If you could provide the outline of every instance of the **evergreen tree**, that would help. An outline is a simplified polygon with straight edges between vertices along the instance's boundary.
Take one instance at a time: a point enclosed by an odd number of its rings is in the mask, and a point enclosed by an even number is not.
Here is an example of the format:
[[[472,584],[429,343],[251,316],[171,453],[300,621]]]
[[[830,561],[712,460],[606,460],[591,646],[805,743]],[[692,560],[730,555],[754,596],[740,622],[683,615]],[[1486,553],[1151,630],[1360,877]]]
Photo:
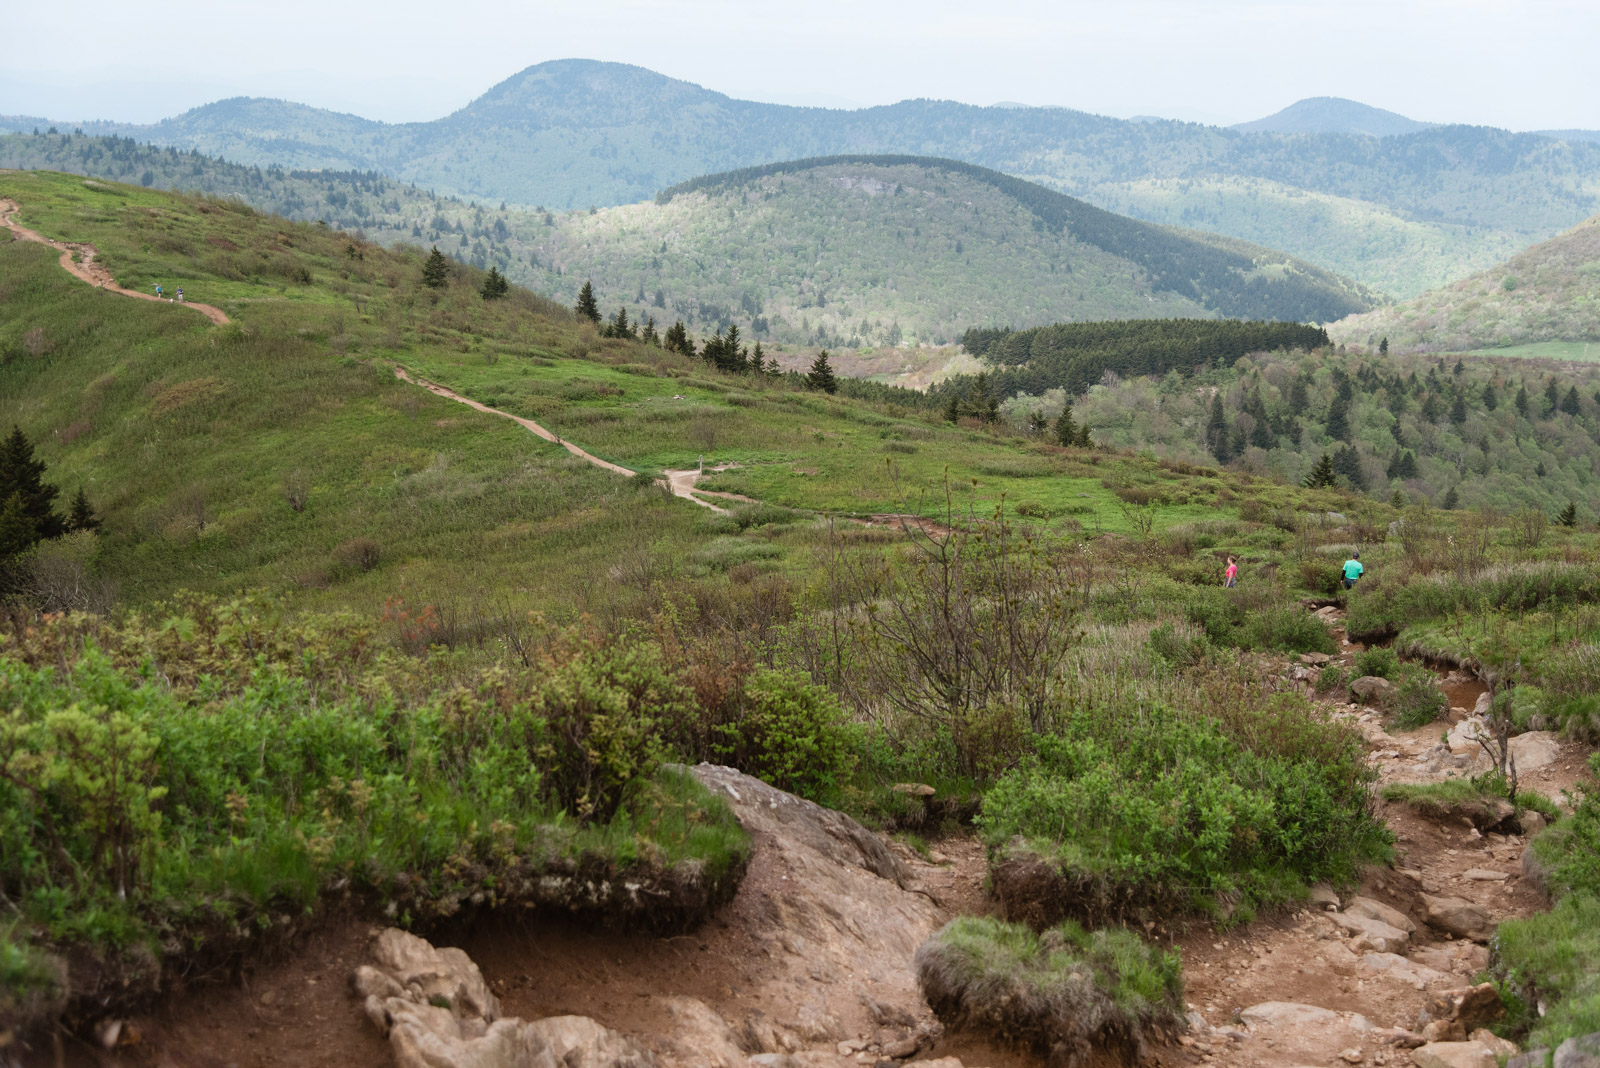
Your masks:
[[[1363,491],[1366,487],[1366,479],[1359,453],[1351,445],[1345,445],[1334,454],[1332,462],[1336,473],[1346,478],[1353,488]]]
[[[1440,503],[1441,508],[1448,511],[1457,509],[1459,502],[1459,494],[1456,487],[1452,486],[1446,492]]]
[[[1337,475],[1334,469],[1331,454],[1324,452],[1304,481],[1305,486],[1309,488],[1329,488],[1337,485]]]
[[[1568,505],[1557,515],[1557,523],[1568,528],[1575,527],[1577,523],[1577,514],[1575,502],[1569,501]]]
[[[1545,402],[1543,414],[1547,417],[1553,414],[1559,407],[1560,399],[1556,383],[1552,377],[1547,383],[1544,396]]]
[[[0,508],[0,566],[33,547],[40,539],[37,528],[20,494],[12,493]],[[7,584],[7,576],[0,572],[0,591],[5,591]]]
[[[1309,396],[1306,382],[1303,376],[1297,376],[1291,387],[1288,403],[1289,410],[1293,416],[1302,416],[1309,407]]]
[[[1408,502],[1402,489],[1396,488],[1391,495],[1390,502],[1391,507],[1398,509],[1404,508]]]
[[[94,513],[81,486],[71,503],[66,521],[67,532],[94,531],[101,527],[101,521]]]
[[[1560,410],[1569,415],[1577,416],[1581,413],[1580,398],[1574,385],[1563,398],[1560,405]]]
[[[1205,443],[1207,448],[1217,459],[1220,463],[1226,464],[1234,457],[1230,449],[1230,434],[1221,392],[1213,393],[1210,410],[1205,430]]]
[[[491,267],[484,279],[480,294],[485,301],[500,299],[509,292],[509,283],[496,267]]]
[[[1455,376],[1461,376],[1464,372],[1464,363],[1459,357],[1454,366],[1452,372]]]
[[[1542,460],[1541,460],[1536,463],[1535,472],[1536,476],[1540,478],[1546,477],[1548,472],[1546,466]]]
[[[446,257],[434,246],[424,264],[422,271],[423,284],[430,288],[442,288],[448,285],[450,278],[450,265]]]
[[[951,392],[944,414],[945,419],[953,424],[958,423],[961,413],[961,405],[959,396],[955,393]]]
[[[601,323],[602,317],[597,305],[591,281],[586,280],[580,292],[575,311],[578,316],[597,325]]]
[[[1248,445],[1248,438],[1242,426],[1236,421],[1229,436],[1229,451],[1231,456],[1236,458],[1242,455]]]
[[[690,356],[695,355],[694,346],[688,335],[686,328],[681,320],[676,322],[664,332],[663,347],[667,350]]]
[[[828,352],[824,348],[815,359],[805,377],[806,387],[811,390],[824,392],[831,395],[837,392],[837,383],[834,373],[828,360]]]
[[[737,324],[730,324],[725,335],[722,358],[718,362],[720,369],[730,373],[742,373],[748,370],[748,350],[741,343],[740,332]]]
[[[608,325],[608,329],[602,332],[609,337],[631,339],[635,337],[634,329],[628,317],[625,306],[621,306]]]
[[[1091,429],[1086,421],[1079,426],[1077,443],[1080,448],[1088,449],[1094,447],[1094,443],[1091,436]]]
[[[648,317],[642,332],[640,336],[640,340],[648,344],[659,347],[661,344],[661,338],[657,332],[653,315]]]
[[[1450,421],[1458,426],[1466,422],[1468,414],[1463,393],[1458,390],[1455,395],[1449,413]]]
[[[1348,441],[1351,432],[1348,420],[1348,401],[1336,396],[1331,404],[1325,426],[1327,435],[1337,441]]]
[[[1042,410],[1036,410],[1030,413],[1028,421],[1028,427],[1030,434],[1041,435],[1050,428],[1050,421]]]
[[[1520,415],[1526,418],[1529,414],[1529,398],[1525,384],[1519,384],[1519,388],[1515,398],[1515,406]]]
[[[1436,423],[1443,413],[1443,407],[1438,394],[1430,391],[1424,398],[1419,414],[1426,423]]]
[[[1055,430],[1057,441],[1060,445],[1067,447],[1073,447],[1077,445],[1078,439],[1078,428],[1073,416],[1071,404],[1069,403],[1063,409],[1055,424]]]
[[[1492,380],[1485,384],[1482,396],[1482,403],[1487,411],[1492,412],[1497,408],[1499,401],[1494,385]]]
[[[1379,351],[1380,356],[1387,356],[1389,351],[1389,344],[1387,336],[1383,336],[1380,342]]]
[[[18,496],[23,510],[31,520],[36,540],[58,537],[66,531],[66,523],[53,511],[58,489],[44,482],[45,464],[34,457],[34,446],[17,425],[0,446],[0,500],[7,501],[14,495]]]
[[[1387,470],[1387,477],[1391,479],[1398,479],[1402,480],[1416,478],[1418,473],[1414,452],[1403,449],[1399,451],[1390,463]]]

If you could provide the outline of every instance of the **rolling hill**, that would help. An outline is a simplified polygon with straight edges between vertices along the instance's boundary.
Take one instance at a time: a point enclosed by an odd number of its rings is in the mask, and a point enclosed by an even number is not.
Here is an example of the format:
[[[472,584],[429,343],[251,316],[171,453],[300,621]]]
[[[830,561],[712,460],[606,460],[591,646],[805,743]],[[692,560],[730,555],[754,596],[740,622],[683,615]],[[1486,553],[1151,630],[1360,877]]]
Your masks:
[[[1279,253],[1226,239],[1123,219],[1030,183],[953,161],[866,157],[793,163],[760,171],[698,179],[653,202],[595,212],[533,213],[433,195],[370,172],[287,171],[240,166],[116,137],[0,135],[0,167],[61,170],[163,188],[196,189],[243,200],[259,209],[356,232],[377,244],[431,244],[480,269],[498,265],[512,280],[572,302],[585,278],[592,278],[607,312],[627,302],[630,318],[682,319],[703,333],[736,321],[747,336],[799,344],[876,346],[914,342],[948,343],[974,324],[1034,325],[1066,318],[1213,316],[1329,320],[1374,304],[1360,287]]]
[[[1349,318],[1328,328],[1335,340],[1373,349],[1387,336],[1391,350],[1431,352],[1494,349],[1554,342],[1600,342],[1600,219],[1599,215],[1488,270],[1406,302]]]
[[[1267,117],[1231,126],[1237,131],[1294,134],[1350,134],[1377,137],[1383,137],[1420,132],[1436,125],[1411,119],[1394,112],[1338,97],[1318,97],[1301,100]]]
[[[840,153],[893,153],[947,157],[1001,170],[1129,215],[1222,233],[1286,251],[1395,296],[1410,296],[1488,266],[1600,210],[1600,144],[1476,127],[1448,126],[1381,138],[1339,133],[1285,134],[1230,130],[1173,121],[1136,122],[1060,108],[975,107],[946,101],[916,100],[852,111],[745,102],[637,67],[582,60],[542,63],[508,78],[456,113],[431,122],[388,125],[275,100],[239,99],[216,102],[153,125],[85,127],[262,166],[371,170],[442,193],[562,210],[635,202],[697,175],[781,160]],[[0,120],[0,130],[32,130],[41,120]]]

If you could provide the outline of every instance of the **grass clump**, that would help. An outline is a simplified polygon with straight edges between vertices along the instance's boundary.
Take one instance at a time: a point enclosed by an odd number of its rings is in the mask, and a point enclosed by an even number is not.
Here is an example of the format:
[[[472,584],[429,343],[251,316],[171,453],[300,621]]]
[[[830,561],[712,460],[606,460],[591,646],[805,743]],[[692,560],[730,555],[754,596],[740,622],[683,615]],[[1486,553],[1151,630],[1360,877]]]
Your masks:
[[[1508,1022],[1530,1045],[1553,1048],[1566,1039],[1600,1031],[1600,852],[1594,848],[1600,837],[1600,788],[1591,780],[1579,786],[1578,804],[1571,816],[1534,839],[1530,846],[1546,875],[1548,891],[1559,900],[1551,911],[1501,924],[1491,948],[1491,970],[1513,992],[1524,1007],[1523,1015]],[[1600,756],[1590,756],[1590,771],[1600,777]]]
[[[1404,730],[1415,729],[1436,721],[1448,711],[1448,697],[1438,687],[1432,674],[1419,665],[1404,664],[1395,690],[1388,702],[1392,725]]]
[[[1037,934],[1025,926],[989,917],[964,916],[952,921],[919,949],[915,958],[920,984],[935,1013],[950,1027],[989,1032],[1050,1057],[1052,1065],[1081,1066],[1111,1055],[1131,1065],[1141,1061],[1151,1040],[1169,1036],[1183,1027],[1181,965],[1177,954],[1148,945],[1131,931],[1116,929],[1088,932],[1070,920]]]
[[[1408,805],[1422,815],[1433,819],[1468,818],[1481,830],[1490,830],[1502,822],[1504,809],[1491,803],[1508,797],[1508,786],[1503,776],[1495,771],[1471,778],[1449,779],[1436,783],[1390,784],[1382,789],[1384,800]],[[1535,791],[1523,789],[1517,792],[1514,805],[1517,816],[1525,810],[1537,811],[1551,824],[1561,817],[1560,808],[1550,799]]]
[[[1077,711],[1052,735],[1039,739],[1036,757],[999,780],[986,795],[978,822],[990,846],[995,889],[1008,916],[1040,924],[1068,916],[1088,922],[1142,918],[1152,910],[1204,910],[1243,922],[1257,907],[1294,899],[1304,881],[1351,878],[1365,861],[1385,855],[1387,836],[1373,815],[1368,787],[1374,775],[1350,731],[1314,720],[1304,700],[1290,693],[1231,693],[1214,686],[1196,701],[1206,714],[1114,702]]]

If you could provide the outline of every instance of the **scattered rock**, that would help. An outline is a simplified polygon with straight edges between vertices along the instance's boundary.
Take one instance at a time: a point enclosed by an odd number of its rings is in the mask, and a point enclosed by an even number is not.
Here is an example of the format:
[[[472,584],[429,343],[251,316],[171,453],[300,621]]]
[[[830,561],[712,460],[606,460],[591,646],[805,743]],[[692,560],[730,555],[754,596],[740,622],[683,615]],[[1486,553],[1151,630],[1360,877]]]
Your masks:
[[[1548,765],[1559,759],[1561,749],[1559,737],[1551,731],[1531,731],[1509,739],[1508,745],[1518,772],[1523,773]]]
[[[1299,654],[1299,659],[1303,664],[1315,667],[1321,667],[1327,665],[1333,658],[1328,654],[1311,652]]]
[[[1554,1056],[1554,1068],[1600,1068],[1600,1031],[1584,1036],[1572,1038],[1565,1041],[1558,1047]]]
[[[1515,1056],[1519,1051],[1519,1047],[1513,1042],[1502,1038],[1485,1028],[1479,1028],[1470,1033],[1469,1040],[1482,1045],[1498,1058]]]
[[[1333,921],[1349,933],[1359,937],[1370,948],[1383,953],[1402,953],[1409,942],[1409,933],[1380,920],[1346,911],[1341,913],[1330,914]]]
[[[1547,825],[1547,821],[1543,814],[1533,809],[1524,809],[1519,817],[1519,821],[1522,831],[1525,836],[1531,837],[1543,831]]]
[[[380,933],[373,946],[374,965],[361,965],[351,979],[357,994],[363,998],[366,1015],[388,1037],[397,1068],[652,1068],[654,1057],[631,1040],[585,1017],[565,1016],[536,1021],[500,1017],[499,1001],[489,992],[476,965],[460,949],[437,949],[423,939],[392,927]]]
[[[1361,1049],[1352,1047],[1344,1050],[1339,1054],[1339,1058],[1350,1064],[1360,1064],[1365,1060],[1365,1055]]]
[[[896,783],[891,786],[892,791],[912,796],[925,798],[934,796],[936,792],[935,788],[927,784],[926,783]]]
[[[1479,868],[1472,868],[1462,873],[1467,880],[1490,882],[1505,882],[1509,877],[1509,873]]]
[[[1351,692],[1365,701],[1379,703],[1391,697],[1396,691],[1394,684],[1388,680],[1377,676],[1363,676],[1350,682],[1349,687]]]
[[[1408,984],[1419,990],[1428,986],[1446,983],[1452,978],[1446,973],[1391,953],[1367,953],[1360,958],[1360,970],[1364,975],[1385,976]]]
[[[1466,1041],[1462,1042],[1431,1042],[1413,1051],[1411,1055],[1417,1068],[1498,1068],[1498,1062],[1494,1055],[1477,1042]]]
[[[1415,932],[1416,924],[1402,911],[1386,904],[1364,896],[1355,896],[1345,906],[1344,913],[1362,916],[1377,920],[1410,934]]]
[[[1491,709],[1493,700],[1492,694],[1487,691],[1479,695],[1474,705],[1472,712],[1473,715],[1480,717],[1486,716]]]
[[[1339,897],[1328,884],[1320,883],[1311,888],[1308,896],[1309,904],[1320,909],[1335,910],[1339,909],[1341,903]]]
[[[1456,936],[1479,942],[1487,942],[1493,932],[1494,925],[1487,910],[1481,906],[1463,899],[1422,894],[1421,899],[1426,910],[1426,919],[1429,924]]]
[[[1546,1068],[1550,1058],[1550,1052],[1547,1048],[1541,1047],[1518,1055],[1509,1059],[1503,1068]]]
[[[1372,1036],[1382,1043],[1406,1049],[1414,1049],[1425,1044],[1425,1039],[1420,1035],[1412,1031],[1401,1028],[1385,1028],[1373,1030]]]

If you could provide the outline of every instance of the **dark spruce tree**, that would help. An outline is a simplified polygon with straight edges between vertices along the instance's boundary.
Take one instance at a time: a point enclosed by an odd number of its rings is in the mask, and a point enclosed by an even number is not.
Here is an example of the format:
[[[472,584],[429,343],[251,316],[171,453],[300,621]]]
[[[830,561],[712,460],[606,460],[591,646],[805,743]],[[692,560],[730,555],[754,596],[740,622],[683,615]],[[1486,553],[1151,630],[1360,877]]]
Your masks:
[[[1346,479],[1353,489],[1366,490],[1366,479],[1359,453],[1351,445],[1345,445],[1333,455],[1333,467],[1335,472]]]
[[[1411,450],[1401,448],[1388,466],[1386,474],[1388,478],[1404,480],[1416,478],[1418,473],[1415,455]]]
[[[447,258],[434,246],[424,264],[422,270],[422,279],[425,286],[436,289],[443,288],[449,284],[451,272],[450,264]]]
[[[663,349],[689,356],[695,355],[695,347],[687,332],[685,325],[679,320],[666,330],[663,340]]]
[[[1529,413],[1530,401],[1525,384],[1520,384],[1517,392],[1514,403],[1519,414],[1526,418]]]
[[[1389,345],[1388,338],[1385,336],[1380,340],[1379,351],[1380,356],[1387,356],[1389,351]]]
[[[579,317],[597,325],[601,323],[602,317],[597,305],[591,281],[586,280],[581,290],[574,310]]]
[[[1440,506],[1443,510],[1452,511],[1458,507],[1459,503],[1459,495],[1457,487],[1451,486],[1446,492],[1440,502]]]
[[[44,482],[45,464],[34,457],[34,446],[17,425],[13,430],[0,446],[0,501],[8,501],[16,495],[22,509],[33,525],[36,539],[56,538],[67,530],[65,521],[53,511],[58,489]]]
[[[1329,488],[1337,485],[1337,474],[1334,468],[1332,456],[1324,452],[1304,481],[1304,485],[1309,488]]]
[[[509,284],[504,276],[498,271],[497,267],[491,267],[483,282],[480,292],[481,297],[486,301],[490,301],[502,298],[509,292]]]
[[[1325,425],[1325,429],[1328,436],[1337,441],[1348,441],[1351,433],[1348,418],[1348,400],[1342,399],[1337,394],[1330,404],[1329,412]]]
[[[824,349],[818,354],[805,377],[806,388],[815,391],[820,391],[831,395],[837,392],[837,381],[828,359],[828,352]]]
[[[1574,385],[1561,400],[1560,410],[1568,415],[1577,416],[1581,413],[1580,397]]]
[[[1544,416],[1548,417],[1558,410],[1560,402],[1559,392],[1554,377],[1547,382],[1544,395],[1545,403],[1543,412]]]
[[[653,345],[659,347],[661,344],[661,339],[656,329],[655,322],[652,314],[647,319],[643,329],[640,335],[640,340],[647,344]]]
[[[1487,411],[1492,412],[1498,407],[1499,399],[1492,379],[1484,387],[1481,399],[1483,405]]]
[[[1221,464],[1227,464],[1233,457],[1230,447],[1231,438],[1221,392],[1213,394],[1205,431],[1205,445]]]
[[[1450,422],[1459,426],[1466,422],[1468,413],[1463,392],[1457,389],[1449,411]]]
[[[1055,424],[1055,430],[1057,442],[1064,447],[1075,447],[1078,443],[1078,428],[1074,419],[1072,407],[1070,403],[1064,407]]]
[[[1558,514],[1556,522],[1562,526],[1570,528],[1576,526],[1577,522],[1577,512],[1575,502],[1569,501],[1568,505]]]
[[[66,521],[67,532],[95,531],[101,527],[101,521],[95,514],[85,495],[84,490],[80,487],[71,503]]]

